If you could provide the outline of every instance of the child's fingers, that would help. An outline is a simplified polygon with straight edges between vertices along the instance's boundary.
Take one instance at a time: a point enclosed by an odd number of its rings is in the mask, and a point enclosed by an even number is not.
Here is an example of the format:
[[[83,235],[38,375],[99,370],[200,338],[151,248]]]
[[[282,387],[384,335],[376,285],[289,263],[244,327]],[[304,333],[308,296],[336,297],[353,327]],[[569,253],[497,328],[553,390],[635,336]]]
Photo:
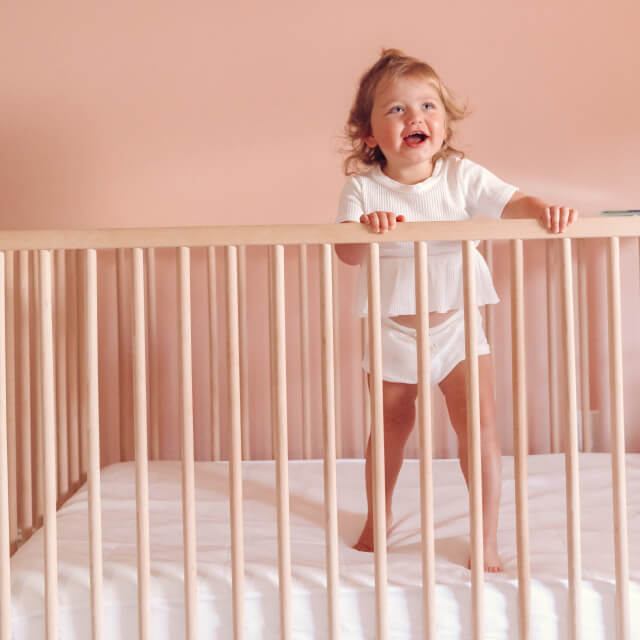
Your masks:
[[[544,220],[545,227],[551,232],[562,233],[566,230],[569,225],[573,223],[578,216],[578,211],[570,207],[556,206],[552,206],[545,209]]]
[[[377,232],[379,228],[378,219],[375,214],[363,214],[360,219],[360,222],[366,225],[371,226],[373,231]]]
[[[400,220],[400,217],[396,218],[395,214],[389,212],[377,211],[369,214],[363,214],[360,218],[360,222],[364,224],[370,225],[374,233],[383,233],[392,229],[395,228],[396,223],[396,219]]]

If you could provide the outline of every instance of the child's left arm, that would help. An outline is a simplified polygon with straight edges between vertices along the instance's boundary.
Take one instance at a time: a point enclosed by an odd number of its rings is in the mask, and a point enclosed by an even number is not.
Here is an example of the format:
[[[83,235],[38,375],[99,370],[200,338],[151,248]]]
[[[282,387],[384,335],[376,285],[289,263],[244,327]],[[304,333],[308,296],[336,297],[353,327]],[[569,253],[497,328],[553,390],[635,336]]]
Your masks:
[[[569,225],[573,223],[578,217],[578,210],[567,206],[553,206],[546,203],[538,198],[516,191],[504,208],[501,218],[531,218],[538,219],[543,226],[549,231],[555,233],[561,233],[565,231]]]

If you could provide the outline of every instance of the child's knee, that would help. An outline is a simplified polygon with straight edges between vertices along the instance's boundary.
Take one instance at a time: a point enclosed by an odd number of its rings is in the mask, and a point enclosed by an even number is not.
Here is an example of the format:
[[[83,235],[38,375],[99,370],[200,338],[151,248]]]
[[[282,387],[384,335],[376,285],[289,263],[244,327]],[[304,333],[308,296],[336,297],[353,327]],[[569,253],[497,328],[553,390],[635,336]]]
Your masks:
[[[413,428],[415,421],[415,404],[412,402],[396,402],[391,405],[387,404],[384,408],[384,423],[385,431],[392,432],[399,436],[406,435],[407,437]]]

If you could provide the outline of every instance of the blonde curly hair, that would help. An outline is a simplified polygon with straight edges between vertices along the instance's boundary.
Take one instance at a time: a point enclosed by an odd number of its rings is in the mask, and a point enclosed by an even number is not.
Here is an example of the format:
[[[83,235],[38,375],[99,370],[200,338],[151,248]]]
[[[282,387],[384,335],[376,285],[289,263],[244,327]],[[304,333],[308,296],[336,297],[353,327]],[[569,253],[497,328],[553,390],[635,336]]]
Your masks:
[[[371,148],[364,141],[372,134],[370,121],[377,87],[383,82],[403,77],[419,77],[432,84],[438,91],[446,113],[446,128],[444,141],[442,147],[433,157],[434,164],[440,158],[452,155],[464,157],[464,153],[450,145],[454,132],[452,124],[468,115],[468,107],[457,101],[432,67],[428,64],[397,49],[383,49],[380,58],[361,78],[356,96],[345,127],[345,152],[347,156],[344,162],[345,175],[352,175],[361,172],[368,167],[376,164],[383,168],[386,164],[386,159],[379,147]]]

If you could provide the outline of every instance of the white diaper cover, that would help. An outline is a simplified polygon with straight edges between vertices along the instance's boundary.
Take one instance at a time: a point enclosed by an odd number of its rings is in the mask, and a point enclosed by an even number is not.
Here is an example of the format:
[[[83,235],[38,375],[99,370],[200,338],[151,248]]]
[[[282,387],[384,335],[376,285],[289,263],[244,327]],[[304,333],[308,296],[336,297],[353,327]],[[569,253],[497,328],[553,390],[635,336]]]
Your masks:
[[[382,317],[381,329],[382,376],[385,381],[412,384],[417,384],[417,333],[416,329],[402,325],[387,317]],[[464,311],[461,308],[441,323],[429,329],[430,354],[430,375],[432,384],[439,384],[465,357]],[[490,354],[490,349],[482,325],[482,317],[478,311],[478,355]],[[365,372],[370,373],[369,349],[367,344],[362,365]]]

